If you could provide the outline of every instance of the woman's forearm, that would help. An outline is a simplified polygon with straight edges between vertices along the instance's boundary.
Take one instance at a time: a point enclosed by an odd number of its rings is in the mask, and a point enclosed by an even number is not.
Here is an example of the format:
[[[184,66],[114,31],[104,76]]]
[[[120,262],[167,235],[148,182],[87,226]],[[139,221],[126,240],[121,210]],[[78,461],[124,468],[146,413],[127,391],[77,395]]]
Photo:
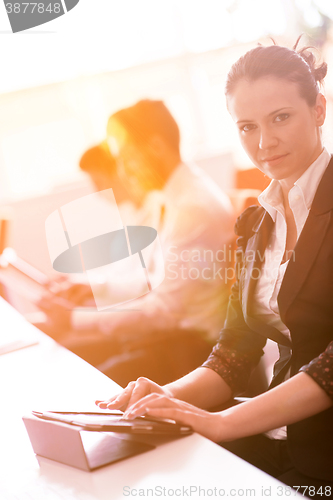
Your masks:
[[[200,404],[210,402],[209,388],[202,385],[200,391],[198,385],[194,383],[194,375],[199,376],[198,370],[183,379],[187,380],[190,375],[193,381],[183,387],[174,383],[170,385],[171,389],[168,394],[160,394],[152,393],[138,400],[125,414],[125,418],[133,418],[144,415],[172,419],[192,427],[195,431],[216,442],[225,442],[252,435],[260,434],[279,427],[297,422],[327,409],[333,405],[333,401],[325,392],[311,377],[304,373],[300,373],[273,389],[244,403],[221,412],[211,413],[192,405],[187,402],[188,399],[199,400]],[[213,377],[215,397],[218,392],[218,383]],[[212,376],[201,374],[199,381]],[[182,397],[182,400],[174,399],[175,396]],[[190,386],[193,390],[189,391]],[[227,395],[227,391],[223,394]]]
[[[242,404],[228,409],[220,413],[221,417],[221,423],[218,440],[225,441],[229,441],[243,437],[262,433],[282,426],[291,424],[307,418],[327,409],[333,405],[333,401],[325,392],[311,377],[304,373],[300,373],[275,388]]]
[[[222,378],[216,372],[209,368],[204,367],[200,367],[186,375],[180,379],[164,386],[173,397],[189,403],[200,408],[209,409],[222,404],[232,398],[232,392],[230,388]]]
[[[210,409],[219,405],[229,400],[232,396],[232,392],[229,387],[216,372],[208,368],[200,367],[178,380],[165,386],[161,386],[144,377],[140,377],[135,381],[130,382],[124,390],[108,399],[104,400],[97,400],[96,404],[101,408],[126,410],[128,413],[133,406],[137,406],[149,396],[154,395],[162,395],[169,399],[175,401],[176,399],[194,405],[193,407],[198,407]]]

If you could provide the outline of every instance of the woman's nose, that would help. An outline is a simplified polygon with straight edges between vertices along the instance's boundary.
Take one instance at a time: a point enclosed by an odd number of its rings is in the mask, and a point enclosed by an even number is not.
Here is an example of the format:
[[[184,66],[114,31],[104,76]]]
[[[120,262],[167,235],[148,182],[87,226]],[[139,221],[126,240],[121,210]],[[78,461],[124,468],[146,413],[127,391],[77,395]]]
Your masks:
[[[272,131],[267,128],[263,129],[261,129],[259,145],[260,150],[266,150],[270,149],[275,146],[276,146],[278,141]]]

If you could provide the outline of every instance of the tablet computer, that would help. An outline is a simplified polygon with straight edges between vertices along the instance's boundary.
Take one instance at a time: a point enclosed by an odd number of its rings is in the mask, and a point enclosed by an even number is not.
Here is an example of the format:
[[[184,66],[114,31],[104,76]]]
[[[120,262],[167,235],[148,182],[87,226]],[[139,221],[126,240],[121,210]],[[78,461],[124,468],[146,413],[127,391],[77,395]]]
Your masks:
[[[49,420],[68,424],[79,427],[85,430],[104,432],[113,432],[139,434],[187,435],[193,432],[191,427],[176,422],[172,420],[161,419],[157,419],[150,417],[138,417],[132,420],[123,419],[123,413],[119,411],[111,411],[107,413],[95,412],[72,412],[50,411],[45,412],[33,411],[32,414],[37,417],[45,420]]]
[[[49,459],[86,471],[91,471],[108,464],[111,464],[156,448],[156,444],[145,442],[149,437],[142,435],[124,434],[109,432],[92,432],[85,430],[78,426],[64,424],[60,422],[42,419],[31,415],[22,417],[33,449],[38,458],[40,466],[43,467],[43,458]],[[156,440],[155,436],[152,437]]]

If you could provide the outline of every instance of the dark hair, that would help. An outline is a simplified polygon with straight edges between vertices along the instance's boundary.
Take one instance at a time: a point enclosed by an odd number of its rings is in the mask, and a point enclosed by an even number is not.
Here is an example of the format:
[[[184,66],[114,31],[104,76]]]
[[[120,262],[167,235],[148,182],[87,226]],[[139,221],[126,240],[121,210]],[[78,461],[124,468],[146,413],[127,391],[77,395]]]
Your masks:
[[[79,162],[79,165],[82,170],[88,173],[93,172],[100,172],[105,173],[109,175],[115,173],[116,173],[116,162],[111,154],[108,146],[106,141],[103,141],[102,143],[87,150],[82,156]]]
[[[172,150],[179,154],[180,142],[180,134],[178,125],[168,109],[162,101],[145,99],[138,102],[134,105],[123,109],[113,114],[111,118],[113,118],[120,122],[134,140],[141,145],[147,143],[155,135],[161,137]]]
[[[274,45],[270,46],[259,46],[249,51],[235,62],[228,73],[225,89],[226,96],[231,95],[240,80],[254,81],[260,78],[272,76],[278,78],[287,80],[298,84],[301,97],[305,99],[310,106],[314,105],[319,91],[319,87],[327,73],[327,64],[324,62],[317,66],[316,56],[310,51],[311,47],[305,47],[299,50],[296,50],[300,37],[299,37],[293,49],[276,45],[274,41]]]

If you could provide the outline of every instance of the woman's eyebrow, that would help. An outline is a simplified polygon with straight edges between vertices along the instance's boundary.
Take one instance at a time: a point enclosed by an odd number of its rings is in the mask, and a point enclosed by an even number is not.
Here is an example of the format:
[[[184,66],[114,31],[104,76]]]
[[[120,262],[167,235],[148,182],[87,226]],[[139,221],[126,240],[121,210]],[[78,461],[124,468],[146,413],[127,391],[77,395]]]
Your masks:
[[[267,116],[271,116],[284,110],[291,109],[293,108],[291,107],[284,107],[280,108],[268,114],[270,115]]]
[[[284,110],[290,109],[294,109],[291,107],[283,107],[276,110],[275,110],[268,114],[268,116],[271,116]],[[248,119],[244,119],[236,121],[236,124],[244,123],[248,123],[256,120]]]

